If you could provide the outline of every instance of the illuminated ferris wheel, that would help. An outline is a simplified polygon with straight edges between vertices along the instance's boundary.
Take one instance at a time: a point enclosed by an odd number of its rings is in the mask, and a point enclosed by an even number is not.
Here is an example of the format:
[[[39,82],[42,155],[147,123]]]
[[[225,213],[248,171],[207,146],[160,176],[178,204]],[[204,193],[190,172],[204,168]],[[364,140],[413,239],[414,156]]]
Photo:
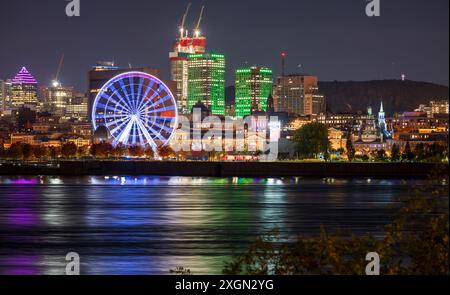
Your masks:
[[[93,106],[92,119],[94,130],[104,125],[108,130],[113,141],[113,145],[123,144],[126,146],[140,146],[145,147],[149,146],[154,150],[169,143],[177,122],[177,108],[175,99],[171,91],[162,81],[151,75],[141,72],[129,72],[118,75],[107,82],[102,88],[96,97]]]

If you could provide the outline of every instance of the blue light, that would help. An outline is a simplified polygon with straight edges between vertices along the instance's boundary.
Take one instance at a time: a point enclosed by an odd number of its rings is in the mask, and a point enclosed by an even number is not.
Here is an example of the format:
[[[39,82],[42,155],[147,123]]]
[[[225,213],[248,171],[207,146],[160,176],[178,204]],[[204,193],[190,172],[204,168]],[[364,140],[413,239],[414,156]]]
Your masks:
[[[92,119],[95,131],[100,126],[104,126],[108,129],[113,140],[113,145],[117,145],[120,143],[126,146],[131,146],[138,145],[144,147],[150,146],[156,152],[157,148],[168,144],[172,136],[178,117],[176,102],[174,96],[168,87],[162,81],[155,77],[146,73],[140,72],[129,72],[118,75],[107,82],[102,88],[98,94],[93,105]]]

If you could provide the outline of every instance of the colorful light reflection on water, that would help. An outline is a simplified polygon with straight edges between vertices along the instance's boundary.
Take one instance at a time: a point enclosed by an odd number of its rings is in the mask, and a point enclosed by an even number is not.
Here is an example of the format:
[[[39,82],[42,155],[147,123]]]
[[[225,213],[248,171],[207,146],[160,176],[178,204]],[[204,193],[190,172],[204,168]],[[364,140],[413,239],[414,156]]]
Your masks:
[[[285,178],[281,179],[170,177],[122,177],[118,176],[65,178],[44,176],[31,178],[1,176],[0,184],[0,274],[64,274],[65,254],[71,251],[78,252],[82,258],[82,274],[166,274],[177,266],[185,266],[197,274],[220,274],[224,264],[231,254],[245,249],[258,236],[278,226],[287,238],[298,235],[317,235],[321,223],[331,229],[341,228],[350,232],[379,234],[381,226],[391,220],[391,215],[385,208],[394,203],[396,199],[408,193],[412,183],[394,180]]]

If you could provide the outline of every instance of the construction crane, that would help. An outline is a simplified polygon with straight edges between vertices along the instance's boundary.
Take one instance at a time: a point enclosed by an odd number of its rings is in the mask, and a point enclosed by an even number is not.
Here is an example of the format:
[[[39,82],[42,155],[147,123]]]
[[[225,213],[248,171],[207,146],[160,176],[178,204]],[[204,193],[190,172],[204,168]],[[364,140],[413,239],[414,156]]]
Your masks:
[[[204,12],[206,6],[204,4],[201,9],[200,15],[197,23],[195,29],[195,36],[196,38],[200,37],[201,32],[200,31],[200,27]]]
[[[190,8],[192,4],[190,3],[188,3],[186,10],[182,18],[180,29],[180,35],[181,35],[180,37],[181,39],[184,38],[184,34],[185,32],[184,28],[186,19],[189,12]]]
[[[64,60],[64,55],[63,53],[60,59],[58,67],[53,81],[52,80],[53,87],[57,87],[61,86],[61,83],[59,81],[59,76]]]

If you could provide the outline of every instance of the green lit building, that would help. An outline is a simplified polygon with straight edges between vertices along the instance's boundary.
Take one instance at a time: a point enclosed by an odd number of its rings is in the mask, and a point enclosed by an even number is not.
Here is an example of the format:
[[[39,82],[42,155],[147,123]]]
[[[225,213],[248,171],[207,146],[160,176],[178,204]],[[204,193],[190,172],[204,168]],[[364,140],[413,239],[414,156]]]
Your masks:
[[[188,94],[188,107],[191,112],[193,107],[200,101],[206,106],[207,106],[213,115],[225,115],[225,56],[221,54],[209,53],[205,53],[203,54],[192,54],[188,56],[188,66],[189,72],[188,77],[189,81]]]
[[[235,113],[236,116],[245,117],[259,111],[266,111],[268,98],[272,93],[273,83],[272,70],[267,68],[249,67],[251,68],[242,68],[236,70],[235,93],[236,100]]]

